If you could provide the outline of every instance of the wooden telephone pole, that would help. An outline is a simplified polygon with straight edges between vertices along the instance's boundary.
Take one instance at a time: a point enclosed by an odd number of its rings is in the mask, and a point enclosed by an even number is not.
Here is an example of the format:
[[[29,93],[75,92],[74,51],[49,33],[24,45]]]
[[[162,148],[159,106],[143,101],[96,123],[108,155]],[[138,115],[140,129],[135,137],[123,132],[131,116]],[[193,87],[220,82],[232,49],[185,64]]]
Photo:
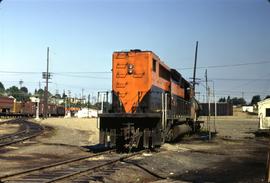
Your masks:
[[[268,149],[267,161],[266,164],[267,162],[266,169],[266,182],[269,183],[270,183],[270,150]]]
[[[193,86],[193,90],[195,94],[196,77],[196,70],[197,60],[198,46],[198,41],[196,41],[196,45],[195,56],[194,66],[193,75],[193,82],[192,80],[193,84],[192,82]]]
[[[211,140],[211,133],[210,118],[211,112],[210,97],[210,89],[208,85],[208,77],[207,68],[205,72],[206,88],[206,98],[208,105],[208,109],[207,124],[207,129],[209,137],[209,140]]]
[[[48,116],[48,82],[51,77],[50,73],[49,72],[49,47],[47,47],[47,68],[45,73],[43,73],[43,79],[45,79],[46,83],[44,94],[44,111],[43,115],[46,119]]]

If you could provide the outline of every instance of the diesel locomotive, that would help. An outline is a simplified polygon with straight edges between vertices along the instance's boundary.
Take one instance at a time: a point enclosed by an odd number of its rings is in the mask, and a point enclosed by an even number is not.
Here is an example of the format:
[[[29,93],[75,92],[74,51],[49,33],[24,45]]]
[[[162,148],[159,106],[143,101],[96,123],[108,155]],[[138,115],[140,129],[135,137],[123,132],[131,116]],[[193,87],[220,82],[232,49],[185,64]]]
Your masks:
[[[160,146],[165,142],[174,140],[187,131],[195,131],[200,128],[200,124],[197,119],[198,119],[199,104],[194,97],[194,93],[192,85],[186,80],[182,76],[177,70],[169,68],[156,54],[151,51],[132,50],[128,51],[113,52],[112,60],[112,97],[111,108],[100,113],[98,123],[100,134],[99,139],[100,143],[108,147],[115,147],[119,149],[126,148],[137,148],[141,147],[148,148]]]

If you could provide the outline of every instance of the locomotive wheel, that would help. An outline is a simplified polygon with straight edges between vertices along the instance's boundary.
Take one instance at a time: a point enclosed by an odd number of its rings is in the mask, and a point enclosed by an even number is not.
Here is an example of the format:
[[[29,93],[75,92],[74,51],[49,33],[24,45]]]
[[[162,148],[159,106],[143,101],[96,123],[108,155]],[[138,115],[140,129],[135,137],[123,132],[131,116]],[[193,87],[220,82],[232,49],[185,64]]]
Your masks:
[[[172,129],[170,129],[167,134],[165,138],[166,143],[167,142],[171,142],[173,139],[173,134]]]

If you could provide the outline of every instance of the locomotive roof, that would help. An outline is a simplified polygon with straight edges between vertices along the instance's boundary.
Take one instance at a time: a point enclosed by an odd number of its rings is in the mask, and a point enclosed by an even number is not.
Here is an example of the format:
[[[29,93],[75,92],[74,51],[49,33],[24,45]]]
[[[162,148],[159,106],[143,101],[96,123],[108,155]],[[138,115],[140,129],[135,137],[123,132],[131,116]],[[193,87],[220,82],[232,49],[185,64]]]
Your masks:
[[[144,53],[142,52],[150,53],[154,55],[154,57],[158,58],[160,61],[160,59],[153,51],[147,50],[133,49],[130,50],[116,51],[113,53],[128,53],[132,52],[139,53]]]
[[[133,52],[138,53],[150,53],[155,57],[153,58],[158,59],[161,64],[175,76],[174,79],[176,80],[180,80],[180,77],[186,85],[189,85],[190,83],[182,77],[180,73],[175,69],[171,68],[164,62],[152,51],[148,50],[132,49],[130,50],[116,51],[113,53],[129,53]]]

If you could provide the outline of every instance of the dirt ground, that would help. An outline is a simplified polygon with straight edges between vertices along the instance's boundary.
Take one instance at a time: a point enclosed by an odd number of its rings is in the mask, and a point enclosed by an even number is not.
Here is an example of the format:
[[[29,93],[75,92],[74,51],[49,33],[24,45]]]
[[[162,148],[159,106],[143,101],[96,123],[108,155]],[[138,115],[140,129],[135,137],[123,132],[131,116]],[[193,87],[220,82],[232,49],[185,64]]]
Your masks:
[[[1,124],[0,127],[0,136],[8,134],[12,134],[17,132],[16,131],[19,129],[20,125],[18,124]]]
[[[103,178],[100,182],[151,182],[155,181],[160,182],[196,182],[200,183],[205,182],[244,182],[252,182],[256,183],[264,181],[267,153],[269,143],[269,139],[264,137],[255,137],[254,133],[258,126],[256,117],[237,116],[235,117],[218,118],[215,123],[217,134],[211,141],[207,140],[207,135],[203,134],[197,135],[187,135],[178,142],[163,145],[157,152],[147,153],[140,157],[134,158],[125,162],[121,162],[117,166],[111,167],[112,171],[108,176]],[[44,163],[47,164],[89,154],[84,147],[90,146],[98,143],[98,132],[96,119],[55,118],[51,118],[37,122],[47,127],[45,133],[35,139],[27,141],[23,143],[10,146],[0,150],[0,175],[3,175],[39,166]],[[157,174],[165,179],[159,180],[148,172]],[[212,131],[214,131],[214,124],[212,121],[211,126]]]
[[[0,148],[0,176],[16,172],[19,172],[30,168],[39,167],[42,163],[42,165],[49,164],[78,157],[84,155],[88,155],[87,149],[81,148],[84,146],[92,145],[97,143],[98,132],[94,125],[95,120],[87,119],[83,119],[79,120],[77,119],[52,118],[36,122],[45,126],[45,131],[42,135],[37,137],[37,138],[25,141],[23,143],[15,144],[8,146],[4,148]]]
[[[97,126],[97,120],[93,118],[94,119],[80,118],[48,118],[50,119],[42,120],[40,124],[53,127],[54,129],[54,135],[47,139],[42,138],[41,141],[44,143],[48,142],[49,143],[63,144],[77,146],[85,146],[94,145],[98,143],[99,133]]]
[[[264,182],[267,154],[269,143],[269,139],[255,137],[254,133],[257,128],[256,120],[238,120],[234,121],[221,119],[221,120],[216,121],[216,125],[218,134],[210,141],[206,140],[204,136],[185,137],[182,141],[174,144],[166,144],[161,148],[161,152],[145,158],[142,160],[134,160],[138,163],[143,163],[157,173],[157,172],[164,177],[169,177],[173,180],[177,180],[191,182],[220,182],[224,183],[231,182],[251,182],[253,183]]]

